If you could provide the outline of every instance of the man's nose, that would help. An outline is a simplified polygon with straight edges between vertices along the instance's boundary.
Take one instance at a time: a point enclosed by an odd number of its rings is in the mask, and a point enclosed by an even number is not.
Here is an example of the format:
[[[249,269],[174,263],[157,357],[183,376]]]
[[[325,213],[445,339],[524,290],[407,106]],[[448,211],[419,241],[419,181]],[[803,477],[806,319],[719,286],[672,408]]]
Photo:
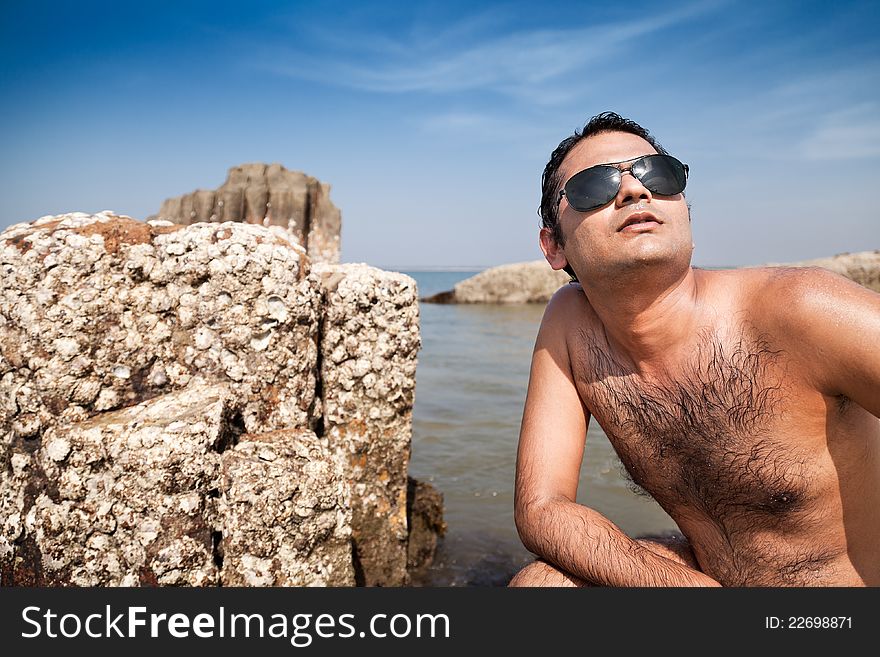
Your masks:
[[[652,200],[652,193],[634,176],[630,170],[621,171],[621,181],[619,190],[616,199],[616,204],[620,207],[641,200]]]

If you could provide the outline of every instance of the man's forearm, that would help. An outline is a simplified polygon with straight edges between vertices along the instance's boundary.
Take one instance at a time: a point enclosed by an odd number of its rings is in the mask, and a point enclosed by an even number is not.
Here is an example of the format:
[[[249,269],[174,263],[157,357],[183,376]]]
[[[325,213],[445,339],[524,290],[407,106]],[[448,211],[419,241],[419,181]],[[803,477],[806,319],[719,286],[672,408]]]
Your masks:
[[[719,586],[718,582],[703,573],[656,554],[628,536],[601,514],[591,509],[567,500],[554,500],[541,503],[539,507],[523,513],[520,533],[527,548],[550,563],[590,583],[603,586]]]

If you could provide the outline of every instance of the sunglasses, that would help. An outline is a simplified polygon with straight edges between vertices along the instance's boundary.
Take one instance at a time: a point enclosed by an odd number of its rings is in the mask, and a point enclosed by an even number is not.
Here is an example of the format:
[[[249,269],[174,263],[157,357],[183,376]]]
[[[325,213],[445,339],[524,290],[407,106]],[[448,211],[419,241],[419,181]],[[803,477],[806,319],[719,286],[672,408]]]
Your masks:
[[[630,160],[593,166],[579,172],[570,178],[558,195],[557,209],[564,195],[575,210],[582,212],[598,208],[610,202],[619,192],[623,173],[628,171],[646,188],[656,195],[669,196],[681,193],[686,186],[689,167],[672,156],[655,154],[640,157],[634,160],[628,168],[620,169],[613,165],[631,161]]]

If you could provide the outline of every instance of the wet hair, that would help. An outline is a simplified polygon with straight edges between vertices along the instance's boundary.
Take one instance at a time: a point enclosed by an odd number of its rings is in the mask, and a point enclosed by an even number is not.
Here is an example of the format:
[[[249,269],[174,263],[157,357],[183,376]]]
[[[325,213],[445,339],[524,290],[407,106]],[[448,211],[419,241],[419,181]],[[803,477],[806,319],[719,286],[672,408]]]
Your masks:
[[[542,191],[539,211],[542,226],[551,230],[553,238],[560,247],[564,246],[564,240],[559,222],[557,197],[562,182],[559,170],[560,166],[571,149],[583,140],[597,134],[609,132],[623,132],[633,134],[645,140],[660,154],[668,154],[666,150],[640,125],[613,112],[603,112],[591,118],[584,127],[562,141],[552,153],[542,175]],[[564,269],[573,279],[578,280],[569,263]]]

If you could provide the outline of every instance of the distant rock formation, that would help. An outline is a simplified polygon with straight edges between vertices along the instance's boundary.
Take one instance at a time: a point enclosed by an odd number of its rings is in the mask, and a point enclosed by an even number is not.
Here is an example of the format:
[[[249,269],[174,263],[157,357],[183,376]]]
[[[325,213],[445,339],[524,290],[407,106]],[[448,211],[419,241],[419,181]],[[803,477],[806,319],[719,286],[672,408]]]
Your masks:
[[[530,262],[508,264],[490,268],[454,285],[454,290],[443,292],[421,300],[426,302],[443,303],[546,303],[557,289],[569,281],[570,277],[563,271],[554,271],[544,259]]]
[[[848,278],[876,292],[880,292],[880,250],[853,253],[844,253],[830,257],[790,263],[779,264],[773,263],[767,266],[802,267],[807,267],[811,266],[824,268]]]
[[[503,265],[485,270],[456,284],[453,290],[445,291],[423,298],[422,302],[437,303],[546,303],[559,288],[571,279],[562,271],[554,271],[544,259],[528,262]],[[822,267],[842,275],[870,289],[880,292],[880,250],[852,253],[846,253],[827,258],[783,264],[773,263],[764,266],[806,267],[811,266]]]
[[[230,221],[268,226],[279,226],[291,232],[296,242],[305,248],[310,258],[316,262],[339,263],[340,253],[341,213],[329,199],[330,186],[301,172],[289,170],[279,164],[252,163],[230,168],[226,181],[216,190],[200,190],[164,201],[158,213],[147,220],[165,220],[177,224],[187,225],[199,222],[223,222]]]
[[[362,265],[311,265],[302,248],[283,230],[230,222],[184,226],[158,221],[142,223],[121,215],[74,213],[12,226],[0,235],[0,581],[5,585],[405,585],[410,547],[431,545],[423,533],[437,527],[437,495],[421,495],[418,509],[407,507],[407,481],[416,362],[420,342],[415,282],[407,276]]]

